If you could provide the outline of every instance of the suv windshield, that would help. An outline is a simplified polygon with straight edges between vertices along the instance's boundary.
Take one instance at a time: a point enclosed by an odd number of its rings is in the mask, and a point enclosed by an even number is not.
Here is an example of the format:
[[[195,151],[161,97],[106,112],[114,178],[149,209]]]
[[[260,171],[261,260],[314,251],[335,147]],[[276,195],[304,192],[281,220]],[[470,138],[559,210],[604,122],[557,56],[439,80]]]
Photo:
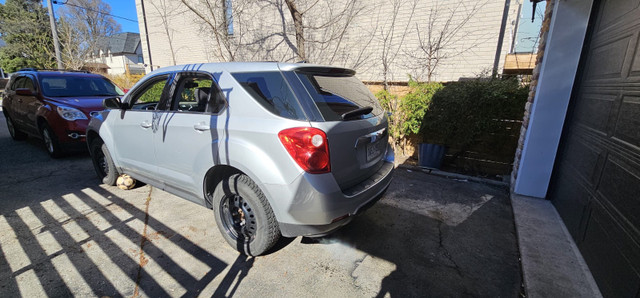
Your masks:
[[[43,95],[51,97],[70,97],[93,96],[121,96],[125,93],[108,80],[102,77],[78,76],[66,76],[44,75],[40,79]]]
[[[360,80],[353,76],[347,76],[343,75],[339,76],[321,73],[317,73],[298,71],[297,75],[309,93],[326,122],[327,121],[335,121],[365,119],[380,114],[382,110],[377,100],[369,90]]]

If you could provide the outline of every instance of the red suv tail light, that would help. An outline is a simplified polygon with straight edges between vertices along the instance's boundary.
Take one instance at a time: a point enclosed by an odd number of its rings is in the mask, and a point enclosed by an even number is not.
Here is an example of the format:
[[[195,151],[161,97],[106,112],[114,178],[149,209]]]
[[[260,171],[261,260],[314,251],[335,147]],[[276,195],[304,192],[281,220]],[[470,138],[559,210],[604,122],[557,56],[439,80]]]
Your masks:
[[[302,169],[309,173],[317,174],[330,172],[330,164],[329,151],[326,134],[320,129],[308,127],[300,127],[282,130],[278,135],[282,143],[288,152]]]

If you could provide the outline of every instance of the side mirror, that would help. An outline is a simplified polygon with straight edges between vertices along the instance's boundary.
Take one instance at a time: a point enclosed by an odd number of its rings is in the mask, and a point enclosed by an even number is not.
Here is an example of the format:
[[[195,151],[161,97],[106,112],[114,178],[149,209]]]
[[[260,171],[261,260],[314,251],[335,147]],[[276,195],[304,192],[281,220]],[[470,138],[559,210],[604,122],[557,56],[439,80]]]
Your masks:
[[[112,98],[107,98],[103,100],[103,106],[107,109],[119,109],[123,108],[123,104],[122,103],[118,97],[110,97]]]
[[[33,96],[36,94],[33,91],[27,88],[20,88],[16,89],[16,94],[22,96]]]

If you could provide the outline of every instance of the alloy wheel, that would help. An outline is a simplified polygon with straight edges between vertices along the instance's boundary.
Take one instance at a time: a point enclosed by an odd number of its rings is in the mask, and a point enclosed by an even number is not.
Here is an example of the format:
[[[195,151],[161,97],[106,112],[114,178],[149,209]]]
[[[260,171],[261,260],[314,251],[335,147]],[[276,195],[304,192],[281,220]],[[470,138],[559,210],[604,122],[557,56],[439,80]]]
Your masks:
[[[51,134],[47,128],[44,128],[42,134],[43,134],[43,138],[46,147],[49,152],[52,153],[54,152],[54,148],[53,141],[51,135]]]

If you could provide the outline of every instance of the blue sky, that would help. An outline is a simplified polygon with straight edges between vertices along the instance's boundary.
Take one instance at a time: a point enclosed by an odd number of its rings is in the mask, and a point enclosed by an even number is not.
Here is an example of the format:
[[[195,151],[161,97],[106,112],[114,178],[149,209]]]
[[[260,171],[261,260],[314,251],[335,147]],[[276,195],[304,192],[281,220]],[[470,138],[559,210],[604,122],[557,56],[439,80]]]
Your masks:
[[[135,0],[103,0],[103,2],[108,3],[111,7],[111,14],[120,17],[133,20],[137,20],[137,15],[136,11]],[[123,19],[114,17],[114,18],[121,26],[122,32],[134,32],[139,33],[138,23]],[[54,3],[53,6],[56,13],[63,5]],[[47,1],[41,1],[46,8],[47,4]],[[59,4],[65,2],[64,0],[58,0]],[[0,3],[4,4],[6,0],[0,0]]]
[[[118,16],[123,17],[128,19],[137,20],[137,16],[136,9],[135,0],[102,0],[110,5],[112,10],[111,14]],[[137,22],[133,22],[119,18],[114,18],[121,26],[122,32],[134,32],[139,33],[139,28]],[[56,6],[54,3],[54,7]]]
[[[517,33],[515,51],[518,52],[537,52],[537,43],[543,17],[546,6],[546,1],[538,3],[536,10],[536,14],[534,22],[531,22],[532,10],[533,4],[525,0],[522,6],[520,22]]]

